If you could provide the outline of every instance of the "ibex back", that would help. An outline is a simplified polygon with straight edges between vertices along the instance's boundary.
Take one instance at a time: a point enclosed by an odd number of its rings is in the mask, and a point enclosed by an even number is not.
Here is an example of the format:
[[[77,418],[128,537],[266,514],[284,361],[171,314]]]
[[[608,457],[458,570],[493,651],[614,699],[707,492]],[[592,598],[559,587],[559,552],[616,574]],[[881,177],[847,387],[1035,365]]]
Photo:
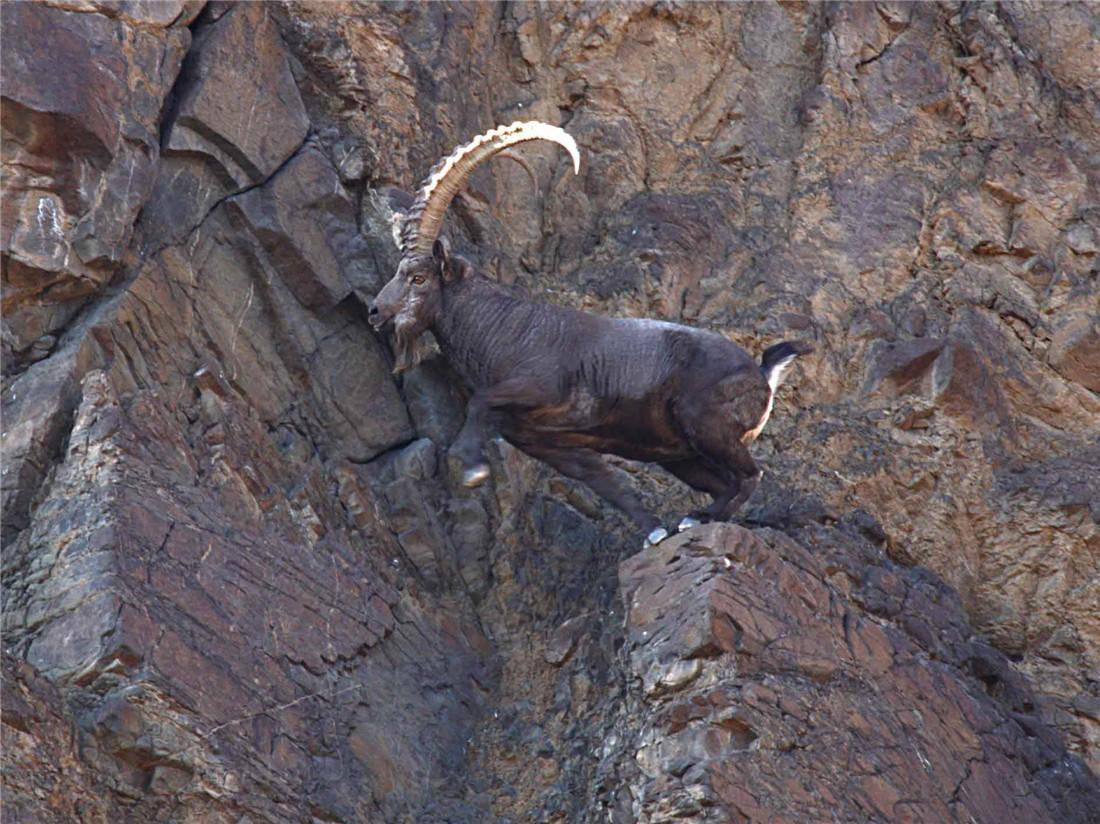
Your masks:
[[[654,544],[669,534],[624,479],[601,459],[601,453],[660,464],[687,484],[714,496],[712,505],[687,515],[679,527],[730,517],[747,500],[761,475],[747,448],[767,422],[778,383],[795,357],[813,350],[807,342],[783,342],[767,349],[758,365],[747,352],[720,335],[682,325],[646,319],[604,317],[557,306],[527,302],[480,273],[468,260],[452,254],[438,235],[443,212],[475,167],[509,145],[531,139],[551,140],[568,149],[577,171],[580,159],[573,138],[557,127],[531,121],[495,129],[456,150],[434,168],[400,225],[402,257],[396,273],[371,304],[368,318],[377,329],[393,323],[398,370],[416,363],[417,338],[431,329],[446,357],[473,389],[465,424],[452,448],[464,463],[464,483],[474,487],[490,475],[482,451],[489,426],[522,451],[583,482],[635,520]]]

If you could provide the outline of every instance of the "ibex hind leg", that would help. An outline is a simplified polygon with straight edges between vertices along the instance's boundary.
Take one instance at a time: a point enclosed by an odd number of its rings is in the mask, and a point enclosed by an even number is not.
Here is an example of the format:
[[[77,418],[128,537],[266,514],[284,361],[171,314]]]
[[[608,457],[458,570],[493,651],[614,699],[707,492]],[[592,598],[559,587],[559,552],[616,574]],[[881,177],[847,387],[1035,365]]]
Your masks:
[[[668,532],[661,524],[659,518],[647,509],[637,494],[629,484],[624,475],[610,466],[594,451],[583,448],[559,448],[530,446],[524,445],[523,449],[527,454],[548,464],[563,474],[584,483],[600,496],[630,517],[647,535],[647,541],[653,545],[667,537]]]
[[[698,463],[708,470],[713,479],[703,488],[714,497],[713,504],[693,515],[703,521],[728,520],[743,506],[757,486],[761,473],[742,440],[745,433],[758,424],[766,413],[770,390],[758,373],[738,372],[719,383],[707,394],[682,404],[679,409],[680,424],[698,455]],[[697,486],[690,478],[684,478],[688,483]]]
[[[716,498],[726,493],[730,485],[730,479],[709,468],[701,457],[682,460],[662,462],[661,465],[672,474],[696,490],[707,493]],[[692,511],[681,520],[676,529],[681,532],[711,520],[711,515],[704,509]]]

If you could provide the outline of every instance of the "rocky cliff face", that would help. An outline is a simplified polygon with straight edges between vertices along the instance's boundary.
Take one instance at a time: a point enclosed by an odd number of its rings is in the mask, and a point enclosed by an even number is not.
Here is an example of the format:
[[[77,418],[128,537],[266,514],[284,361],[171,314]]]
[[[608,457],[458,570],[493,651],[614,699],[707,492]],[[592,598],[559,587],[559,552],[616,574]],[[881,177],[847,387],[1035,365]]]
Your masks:
[[[1100,805],[1100,574],[1100,99],[1100,17],[1088,4],[417,5],[88,2],[3,5],[3,496],[5,821],[75,821],[1090,821]],[[719,330],[755,351],[784,336],[815,340],[754,451],[768,473],[739,525],[703,527],[635,555],[641,536],[585,489],[501,443],[492,446],[493,483],[473,493],[460,487],[446,448],[462,421],[463,387],[438,359],[394,379],[388,346],[366,326],[363,307],[395,265],[384,202],[388,186],[411,188],[442,153],[493,124],[531,117],[565,125],[584,152],[579,179],[550,147],[527,147],[537,182],[505,162],[481,170],[450,212],[454,242],[495,276],[552,301],[608,312],[661,317]],[[624,464],[642,494],[672,515],[691,495],[659,471]]]

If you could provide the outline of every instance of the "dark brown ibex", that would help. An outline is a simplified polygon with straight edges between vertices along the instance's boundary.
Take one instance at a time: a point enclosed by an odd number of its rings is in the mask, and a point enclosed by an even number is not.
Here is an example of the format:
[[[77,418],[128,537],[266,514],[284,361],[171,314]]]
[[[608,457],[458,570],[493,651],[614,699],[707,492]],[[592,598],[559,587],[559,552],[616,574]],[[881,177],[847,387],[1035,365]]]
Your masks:
[[[758,366],[747,352],[718,334],[656,320],[604,317],[557,306],[529,303],[481,274],[468,260],[453,254],[438,236],[444,211],[475,168],[510,145],[535,138],[557,142],[569,152],[579,172],[579,153],[572,137],[559,128],[534,121],[496,128],[460,147],[434,167],[397,227],[403,255],[396,273],[370,305],[369,320],[378,329],[392,322],[398,371],[418,362],[416,341],[425,330],[432,330],[445,356],[473,389],[465,424],[452,448],[464,463],[464,484],[475,487],[490,475],[482,450],[489,425],[522,451],[583,482],[634,519],[656,544],[669,533],[600,456],[601,452],[659,464],[691,486],[713,495],[713,504],[684,518],[679,528],[731,516],[752,493],[761,474],[747,449],[767,422],[778,383],[795,357],[813,350],[806,342],[784,342],[768,348]]]

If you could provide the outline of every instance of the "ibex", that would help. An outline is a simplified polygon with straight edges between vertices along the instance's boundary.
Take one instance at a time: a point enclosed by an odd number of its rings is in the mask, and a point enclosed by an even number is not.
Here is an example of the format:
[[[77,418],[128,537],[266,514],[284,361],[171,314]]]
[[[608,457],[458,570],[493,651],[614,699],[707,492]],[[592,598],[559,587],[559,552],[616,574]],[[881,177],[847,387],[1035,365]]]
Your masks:
[[[369,306],[369,320],[377,330],[392,322],[398,371],[418,362],[417,338],[430,329],[445,356],[472,388],[464,426],[452,448],[462,461],[466,486],[477,486],[490,475],[482,452],[489,425],[523,452],[582,482],[630,516],[655,544],[669,535],[656,515],[647,510],[632,488],[599,456],[603,453],[659,464],[690,486],[713,495],[713,504],[686,516],[678,528],[730,517],[751,495],[761,475],[747,448],[768,421],[777,387],[794,358],[813,349],[803,341],[782,342],[766,349],[758,366],[748,353],[719,334],[657,320],[605,317],[558,306],[530,303],[485,276],[438,237],[444,211],[475,169],[510,145],[535,139],[553,141],[568,151],[579,173],[579,153],[573,138],[560,128],[537,122],[519,122],[489,131],[456,149],[433,168],[409,209],[394,226],[403,253],[396,273]]]

